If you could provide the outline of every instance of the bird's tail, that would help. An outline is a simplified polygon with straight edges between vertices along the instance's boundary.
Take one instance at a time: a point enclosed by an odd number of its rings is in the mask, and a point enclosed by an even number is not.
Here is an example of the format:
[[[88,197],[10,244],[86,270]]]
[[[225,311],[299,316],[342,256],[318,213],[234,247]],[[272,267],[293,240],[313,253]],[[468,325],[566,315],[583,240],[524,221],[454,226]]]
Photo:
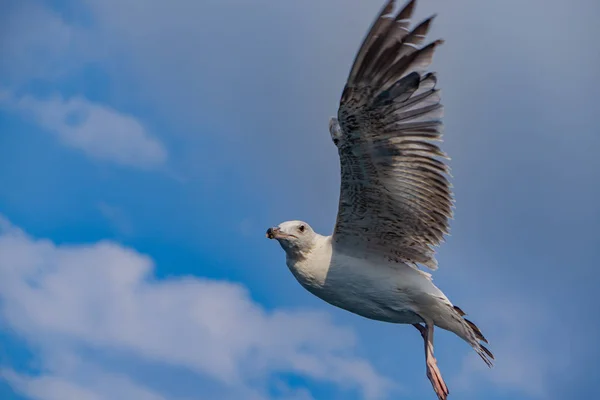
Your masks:
[[[456,306],[452,306],[456,319],[457,324],[453,324],[453,329],[449,329],[458,335],[471,345],[477,353],[488,366],[489,367],[493,366],[494,357],[490,350],[481,343],[489,344],[487,340],[484,336],[479,328],[471,321],[465,318],[466,314],[463,310]]]

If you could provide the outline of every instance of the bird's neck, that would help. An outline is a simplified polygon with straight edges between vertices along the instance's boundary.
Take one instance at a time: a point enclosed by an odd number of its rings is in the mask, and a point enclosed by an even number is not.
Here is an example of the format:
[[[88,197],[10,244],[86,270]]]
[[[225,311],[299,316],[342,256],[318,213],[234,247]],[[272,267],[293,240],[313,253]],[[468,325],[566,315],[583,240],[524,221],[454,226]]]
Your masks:
[[[331,240],[331,236],[325,236],[317,235],[313,246],[309,249],[300,253],[291,254],[287,253],[286,263],[291,272],[302,285],[308,288],[316,286],[323,286],[328,272],[332,254]]]

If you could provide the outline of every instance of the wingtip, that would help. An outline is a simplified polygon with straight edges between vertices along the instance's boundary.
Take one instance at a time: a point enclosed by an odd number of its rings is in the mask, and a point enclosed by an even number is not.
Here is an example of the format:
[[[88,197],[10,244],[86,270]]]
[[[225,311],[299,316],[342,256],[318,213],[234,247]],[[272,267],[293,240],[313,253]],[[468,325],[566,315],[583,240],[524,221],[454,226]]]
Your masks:
[[[388,1],[383,8],[380,14],[381,18],[382,17],[392,14],[395,8],[395,6],[396,0],[388,0]]]
[[[398,14],[396,17],[396,21],[407,20],[411,18],[415,8],[416,4],[416,0],[410,0],[402,9]]]

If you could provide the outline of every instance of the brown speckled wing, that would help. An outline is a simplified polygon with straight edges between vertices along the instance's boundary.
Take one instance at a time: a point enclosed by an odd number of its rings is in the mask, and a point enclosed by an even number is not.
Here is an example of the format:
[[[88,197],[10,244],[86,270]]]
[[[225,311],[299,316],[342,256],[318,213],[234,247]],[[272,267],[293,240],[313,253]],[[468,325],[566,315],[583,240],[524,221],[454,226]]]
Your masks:
[[[338,112],[338,118],[342,134],[337,144],[341,163],[341,187],[338,215],[332,243],[340,251],[357,254],[374,253],[391,260],[411,264],[421,264],[433,269],[437,268],[434,246],[439,245],[448,230],[448,221],[452,216],[453,199],[447,176],[450,170],[442,160],[447,157],[433,142],[441,140],[442,131],[442,107],[434,73],[426,73],[435,49],[442,41],[436,41],[421,47],[433,18],[429,18],[409,31],[409,21],[416,2],[412,0],[396,13],[394,0],[390,0],[384,7],[365,39],[356,57],[343,92]]]

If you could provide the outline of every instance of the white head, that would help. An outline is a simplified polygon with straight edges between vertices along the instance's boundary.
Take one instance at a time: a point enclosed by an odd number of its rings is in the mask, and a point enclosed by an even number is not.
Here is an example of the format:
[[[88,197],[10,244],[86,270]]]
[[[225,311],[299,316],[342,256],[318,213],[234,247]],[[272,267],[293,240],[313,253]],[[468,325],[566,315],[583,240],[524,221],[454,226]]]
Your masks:
[[[332,140],[335,145],[338,146],[342,139],[342,131],[337,118],[335,117],[331,117],[329,123],[329,129],[331,137]]]
[[[305,255],[312,250],[318,235],[313,230],[308,224],[302,221],[286,221],[275,227],[269,228],[266,233],[267,238],[277,240],[288,256],[296,257]]]

